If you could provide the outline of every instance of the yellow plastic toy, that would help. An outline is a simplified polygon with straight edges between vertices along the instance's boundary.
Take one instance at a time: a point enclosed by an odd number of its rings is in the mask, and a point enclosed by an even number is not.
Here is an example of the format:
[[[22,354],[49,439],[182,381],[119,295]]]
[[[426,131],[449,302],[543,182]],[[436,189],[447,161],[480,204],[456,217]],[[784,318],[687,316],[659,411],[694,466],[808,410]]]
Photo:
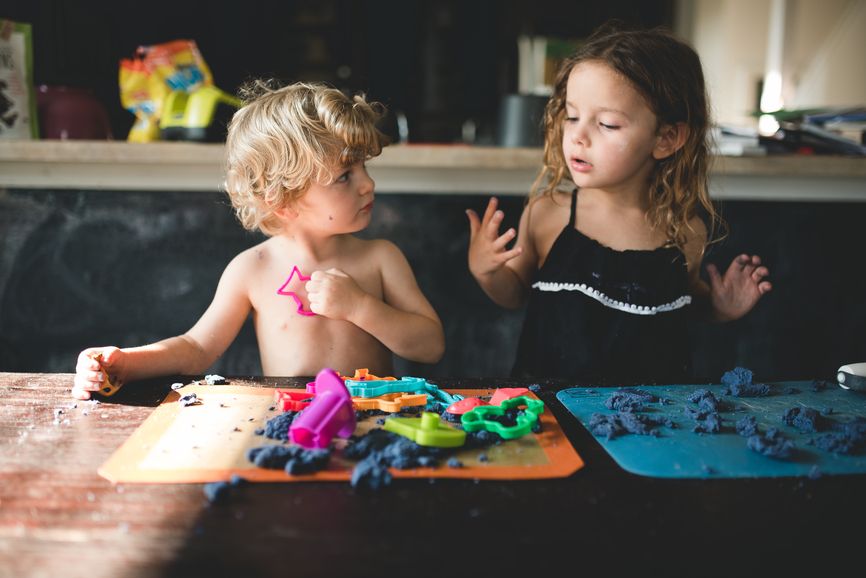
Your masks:
[[[432,412],[423,412],[420,418],[404,418],[390,417],[385,420],[384,429],[410,439],[419,445],[425,446],[446,448],[463,446],[465,442],[466,432],[452,427],[440,421],[440,416]]]

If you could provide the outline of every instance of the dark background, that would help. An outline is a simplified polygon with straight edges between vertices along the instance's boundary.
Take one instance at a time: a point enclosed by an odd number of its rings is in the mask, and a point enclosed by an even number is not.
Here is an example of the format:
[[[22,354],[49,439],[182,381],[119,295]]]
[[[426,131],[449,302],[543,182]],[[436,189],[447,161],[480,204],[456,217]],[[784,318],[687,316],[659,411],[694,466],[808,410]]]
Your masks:
[[[315,0],[276,1],[259,0],[199,2],[158,0],[136,3],[101,0],[3,0],[0,16],[33,25],[34,83],[89,88],[108,109],[115,139],[125,139],[134,117],[119,105],[118,62],[134,55],[137,47],[181,39],[194,39],[219,88],[231,93],[252,77],[271,77],[284,81],[325,81],[352,93],[361,91],[408,117],[410,141],[451,142],[460,139],[462,123],[471,118],[478,127],[478,142],[494,141],[500,98],[517,89],[517,38],[519,34],[546,35],[566,39],[581,39],[611,17],[637,25],[673,25],[673,0],[607,0],[600,2],[541,0]]]

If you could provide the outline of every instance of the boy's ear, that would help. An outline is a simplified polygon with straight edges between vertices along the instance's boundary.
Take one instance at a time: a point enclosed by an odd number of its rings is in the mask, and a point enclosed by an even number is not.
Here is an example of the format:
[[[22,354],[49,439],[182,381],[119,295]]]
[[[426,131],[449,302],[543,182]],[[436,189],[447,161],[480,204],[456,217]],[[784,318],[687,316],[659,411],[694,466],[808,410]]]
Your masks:
[[[285,220],[291,220],[298,217],[299,212],[293,203],[289,203],[289,204],[274,210],[274,213],[282,219]]]
[[[681,123],[663,125],[658,132],[656,144],[653,150],[653,157],[657,160],[661,160],[669,157],[675,153],[684,146],[689,134],[689,129],[686,123],[680,122]]]

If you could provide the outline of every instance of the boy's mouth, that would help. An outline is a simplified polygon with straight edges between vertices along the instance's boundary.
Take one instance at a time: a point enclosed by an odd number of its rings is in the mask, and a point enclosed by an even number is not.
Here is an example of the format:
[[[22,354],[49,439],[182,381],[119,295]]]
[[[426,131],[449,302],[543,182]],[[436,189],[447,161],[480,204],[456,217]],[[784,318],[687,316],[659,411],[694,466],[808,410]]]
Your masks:
[[[361,208],[361,212],[368,212],[372,210],[374,203],[372,200],[371,202]]]

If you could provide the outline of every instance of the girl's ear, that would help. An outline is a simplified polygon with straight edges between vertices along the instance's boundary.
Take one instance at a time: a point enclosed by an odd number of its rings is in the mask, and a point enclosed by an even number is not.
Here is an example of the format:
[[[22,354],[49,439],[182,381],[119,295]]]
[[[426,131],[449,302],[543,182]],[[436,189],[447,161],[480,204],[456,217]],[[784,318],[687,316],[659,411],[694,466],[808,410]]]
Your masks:
[[[660,129],[657,138],[656,144],[653,150],[653,157],[657,160],[661,160],[669,157],[675,153],[684,146],[689,134],[689,129],[686,123],[681,122],[671,125],[663,125]]]

